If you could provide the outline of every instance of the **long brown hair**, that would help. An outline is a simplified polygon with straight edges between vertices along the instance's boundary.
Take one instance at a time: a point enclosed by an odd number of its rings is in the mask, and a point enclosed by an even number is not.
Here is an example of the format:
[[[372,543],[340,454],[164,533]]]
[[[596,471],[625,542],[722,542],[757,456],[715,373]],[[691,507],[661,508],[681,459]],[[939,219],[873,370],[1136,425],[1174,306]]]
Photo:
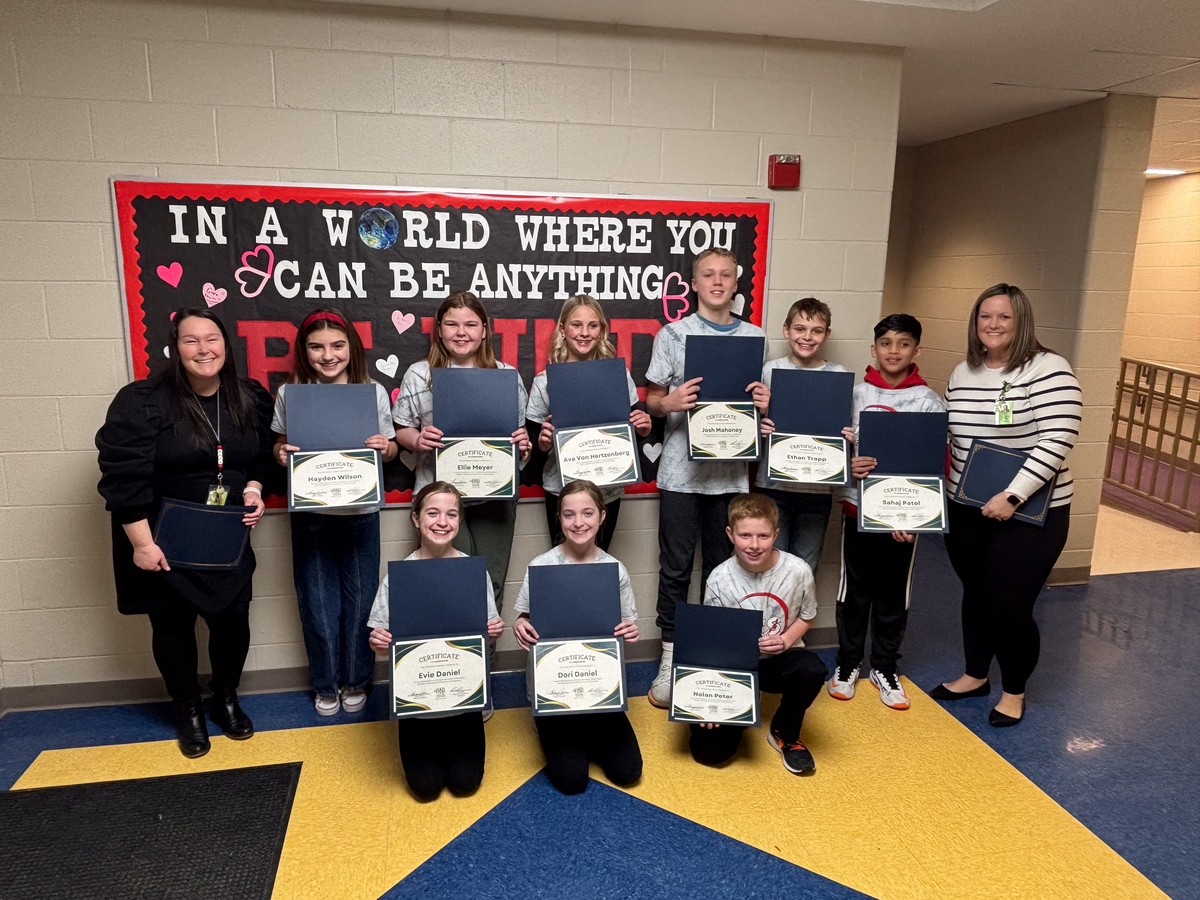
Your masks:
[[[1008,373],[1019,369],[1031,360],[1038,352],[1051,352],[1037,340],[1032,303],[1019,287],[999,282],[981,293],[972,307],[968,321],[967,340],[967,361],[970,368],[978,368],[985,365],[987,351],[978,335],[978,318],[981,304],[989,298],[1002,295],[1008,297],[1013,311],[1014,329],[1008,357],[1003,373]]]
[[[609,340],[609,323],[599,301],[589,295],[580,294],[572,297],[563,303],[558,319],[557,326],[552,333],[548,346],[548,363],[566,363],[569,354],[562,329],[571,314],[583,305],[595,313],[600,323],[600,334],[598,340],[589,353],[587,359],[592,360],[614,358],[615,350]]]
[[[305,317],[295,339],[294,348],[294,368],[286,383],[305,384],[317,383],[321,380],[309,360],[306,344],[307,338],[315,332],[323,330],[333,330],[343,332],[350,348],[347,369],[348,384],[364,384],[370,382],[365,356],[365,352],[360,336],[343,312],[334,308],[318,308]]]
[[[222,321],[207,308],[184,307],[177,310],[172,316],[168,340],[170,350],[168,367],[162,373],[162,381],[170,390],[175,411],[186,425],[193,439],[200,445],[216,444],[210,430],[211,424],[202,409],[184,369],[178,349],[179,327],[188,318],[202,318],[213,322],[221,333],[225,347],[225,358],[220,374],[220,389],[224,394],[227,407],[237,431],[242,432],[253,426],[254,404],[249,389],[239,378],[237,367],[228,333]]]
[[[440,304],[435,315],[434,329],[429,353],[427,357],[430,369],[430,383],[432,383],[432,369],[450,366],[451,356],[442,343],[440,329],[444,316],[452,309],[468,309],[478,315],[484,326],[484,336],[475,356],[475,365],[479,368],[498,368],[494,353],[490,320],[480,300],[473,293],[464,291],[453,294]]]

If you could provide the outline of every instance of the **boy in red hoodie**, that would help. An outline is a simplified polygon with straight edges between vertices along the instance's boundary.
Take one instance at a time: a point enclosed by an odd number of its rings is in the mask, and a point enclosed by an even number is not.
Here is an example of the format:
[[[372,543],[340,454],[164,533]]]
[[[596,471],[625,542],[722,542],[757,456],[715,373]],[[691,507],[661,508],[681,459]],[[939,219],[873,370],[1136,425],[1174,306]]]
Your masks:
[[[916,536],[905,532],[860,533],[857,528],[857,509],[853,502],[842,500],[846,516],[843,523],[842,574],[836,615],[839,643],[837,662],[828,690],[835,699],[852,700],[864,653],[868,622],[872,629],[871,668],[870,680],[885,705],[898,710],[908,709],[909,700],[895,669],[907,623]],[[879,369],[868,366],[864,382],[854,387],[852,413],[855,436],[862,410],[882,410],[897,412],[945,412],[944,402],[919,375],[915,361],[920,353],[921,323],[906,313],[885,317],[875,327],[871,354]],[[851,477],[860,481],[876,466],[875,458],[855,456],[851,462]]]

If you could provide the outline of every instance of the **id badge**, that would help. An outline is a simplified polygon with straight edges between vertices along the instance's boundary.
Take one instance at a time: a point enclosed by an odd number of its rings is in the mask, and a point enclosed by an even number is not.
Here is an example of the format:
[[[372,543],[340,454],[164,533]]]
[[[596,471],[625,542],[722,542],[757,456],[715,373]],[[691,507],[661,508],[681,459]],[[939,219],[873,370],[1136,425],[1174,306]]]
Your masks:
[[[206,503],[207,505],[218,506],[225,506],[229,491],[226,486],[219,484],[211,484],[208,489]]]
[[[997,402],[996,408],[995,419],[996,425],[1011,425],[1013,421],[1013,406],[1012,401],[1005,400]]]

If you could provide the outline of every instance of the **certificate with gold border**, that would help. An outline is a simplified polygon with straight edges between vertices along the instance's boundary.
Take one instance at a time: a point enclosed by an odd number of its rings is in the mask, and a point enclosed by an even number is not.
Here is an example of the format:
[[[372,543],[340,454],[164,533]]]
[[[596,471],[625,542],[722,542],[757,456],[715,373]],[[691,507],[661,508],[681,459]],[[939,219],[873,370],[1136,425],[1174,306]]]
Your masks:
[[[916,477],[891,475],[869,476],[859,482],[858,505],[859,516],[858,531],[863,532],[888,532],[901,531],[913,533],[947,531],[946,497],[943,478],[928,476]]]
[[[487,657],[489,648],[483,635],[475,634],[439,638],[402,640],[393,643],[390,654],[391,690],[391,718],[419,717],[439,713],[458,713],[484,709],[489,702]]]
[[[689,445],[689,459],[694,461],[707,460],[755,460],[759,458],[758,440],[759,428],[759,417],[757,409],[752,402],[700,402],[687,412],[687,422]]]
[[[382,471],[379,451],[372,449],[353,449],[306,452],[300,451],[289,453],[288,471],[289,511],[310,511],[328,509],[378,508],[383,501]]]
[[[468,499],[508,499],[516,497],[518,492],[519,450],[508,438],[460,437],[443,437],[443,447],[436,450],[435,463],[436,479],[449,482]]]
[[[823,484],[844,485],[848,482],[847,443],[844,437],[777,433],[769,434],[766,458],[769,481],[784,484]]]
[[[637,443],[632,425],[627,422],[605,426],[558,429],[554,430],[554,444],[563,486],[574,480],[588,480],[600,487],[619,486],[641,482]]]
[[[751,727],[759,724],[759,693],[756,672],[723,670],[677,665],[672,670],[672,688],[668,719],[677,722],[727,724]]]
[[[625,711],[628,707],[622,639],[609,637],[592,639],[539,641],[533,648],[533,712],[534,716],[580,713]]]

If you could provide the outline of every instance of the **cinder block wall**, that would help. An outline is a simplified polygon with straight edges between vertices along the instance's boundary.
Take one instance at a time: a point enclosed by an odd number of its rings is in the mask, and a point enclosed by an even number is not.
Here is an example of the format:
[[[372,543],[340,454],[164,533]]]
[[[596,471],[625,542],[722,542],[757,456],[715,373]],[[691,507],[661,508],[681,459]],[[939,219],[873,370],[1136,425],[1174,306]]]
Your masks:
[[[1069,359],[1081,384],[1085,406],[1080,438],[1068,461],[1076,484],[1070,535],[1051,582],[1087,580],[1138,229],[1154,115],[1154,97],[1114,96],[927,145],[913,151],[912,186],[897,184],[897,197],[912,196],[906,259],[901,260],[902,244],[890,247],[887,311],[915,314],[924,324],[922,370],[936,389],[943,390],[953,368],[965,357],[967,316],[978,294],[989,285],[1004,281],[1022,287],[1034,304],[1040,341]],[[910,168],[901,164],[896,170],[903,178]]]
[[[1200,372],[1200,173],[1148,179],[1145,190],[1122,347],[1123,356]]]
[[[836,313],[830,357],[856,371],[867,361],[866,339],[880,307],[896,138],[901,62],[898,50],[347,6],[0,0],[0,306],[7,326],[0,343],[0,677],[9,697],[38,695],[33,686],[155,677],[146,619],[120,617],[114,607],[107,519],[97,494],[93,437],[113,394],[127,379],[107,178],[120,174],[183,180],[254,180],[711,197],[769,197],[777,201],[767,327],[776,336],[789,303],[812,292],[830,301]],[[258,557],[249,670],[289,669],[305,664],[292,586],[287,516],[274,513],[253,534]],[[644,636],[655,638],[656,500],[627,501],[613,549],[633,574]],[[521,506],[510,574],[519,580],[530,558],[548,547],[540,505]],[[803,154],[802,192],[768,192],[765,185],[766,156],[777,151]],[[386,511],[383,525],[384,559],[405,555],[413,546],[406,511]],[[822,577],[819,625],[831,626],[838,552],[833,534]]]

